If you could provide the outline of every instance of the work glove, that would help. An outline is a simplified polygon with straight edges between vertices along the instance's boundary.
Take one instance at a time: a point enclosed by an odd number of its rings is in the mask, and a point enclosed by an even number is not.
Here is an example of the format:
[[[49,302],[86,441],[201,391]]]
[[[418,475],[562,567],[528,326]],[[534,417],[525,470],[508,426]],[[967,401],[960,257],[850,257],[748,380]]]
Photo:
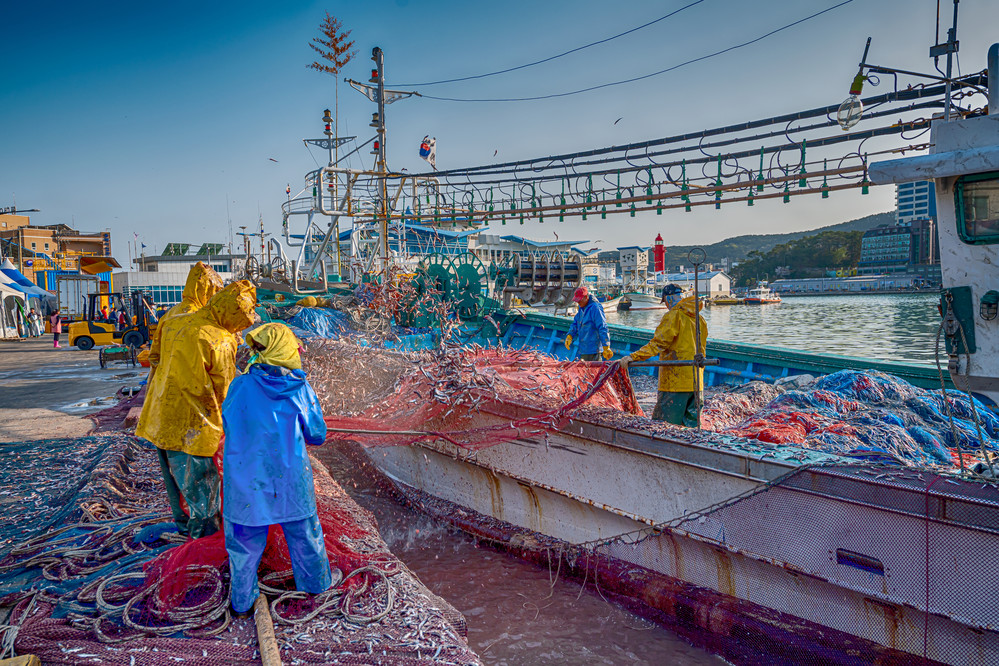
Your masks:
[[[610,360],[614,353],[612,349],[608,346],[604,346],[602,351],[602,355],[605,360]]]
[[[630,355],[623,357],[619,362],[621,370],[627,370],[628,366],[633,360]]]
[[[565,347],[568,351],[570,349],[573,339],[572,335],[567,335],[564,342]]]

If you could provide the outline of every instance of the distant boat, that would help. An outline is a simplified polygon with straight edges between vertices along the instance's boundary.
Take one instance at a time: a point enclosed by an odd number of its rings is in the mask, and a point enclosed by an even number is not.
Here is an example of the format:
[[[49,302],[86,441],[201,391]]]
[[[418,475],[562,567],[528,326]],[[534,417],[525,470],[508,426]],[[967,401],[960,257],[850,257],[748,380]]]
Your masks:
[[[710,306],[717,305],[737,305],[745,303],[744,299],[730,296],[720,296],[722,297],[717,297],[707,300],[706,304]]]
[[[781,299],[778,293],[769,288],[767,282],[761,280],[755,288],[750,290],[748,295],[744,300],[744,304],[751,305],[774,304],[780,303]]]
[[[668,306],[662,303],[660,298],[656,295],[637,292],[628,292],[613,300],[607,301],[602,304],[605,311],[636,311],[668,309]]]

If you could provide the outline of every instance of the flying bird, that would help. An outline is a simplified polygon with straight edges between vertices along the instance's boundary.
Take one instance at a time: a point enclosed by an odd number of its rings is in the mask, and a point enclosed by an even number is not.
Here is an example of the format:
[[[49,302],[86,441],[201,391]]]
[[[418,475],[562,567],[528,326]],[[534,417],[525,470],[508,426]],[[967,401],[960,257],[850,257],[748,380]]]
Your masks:
[[[620,117],[612,124],[614,125],[618,124],[618,122],[624,117]]]
[[[558,236],[557,232],[553,232],[554,236],[557,242],[559,240],[559,236]]]
[[[268,158],[269,160],[273,162],[278,163],[279,161],[273,158]]]
[[[497,156],[498,152],[498,149],[494,151],[494,157]]]

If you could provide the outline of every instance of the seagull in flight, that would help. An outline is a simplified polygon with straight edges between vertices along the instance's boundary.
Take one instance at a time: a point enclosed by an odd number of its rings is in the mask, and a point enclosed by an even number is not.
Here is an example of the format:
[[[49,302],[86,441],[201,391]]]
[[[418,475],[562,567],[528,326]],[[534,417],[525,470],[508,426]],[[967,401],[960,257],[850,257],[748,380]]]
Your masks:
[[[279,161],[273,158],[268,158],[269,160],[273,162],[278,163]]]
[[[618,122],[624,117],[620,117],[612,124],[614,125],[618,124]]]

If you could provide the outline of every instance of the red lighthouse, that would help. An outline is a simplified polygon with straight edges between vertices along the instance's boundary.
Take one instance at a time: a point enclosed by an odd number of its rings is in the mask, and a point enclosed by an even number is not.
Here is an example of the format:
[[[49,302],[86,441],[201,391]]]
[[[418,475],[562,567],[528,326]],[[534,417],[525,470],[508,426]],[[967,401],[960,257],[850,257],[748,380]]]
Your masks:
[[[657,274],[665,271],[665,248],[661,234],[658,234],[655,240],[654,251],[654,269]]]

